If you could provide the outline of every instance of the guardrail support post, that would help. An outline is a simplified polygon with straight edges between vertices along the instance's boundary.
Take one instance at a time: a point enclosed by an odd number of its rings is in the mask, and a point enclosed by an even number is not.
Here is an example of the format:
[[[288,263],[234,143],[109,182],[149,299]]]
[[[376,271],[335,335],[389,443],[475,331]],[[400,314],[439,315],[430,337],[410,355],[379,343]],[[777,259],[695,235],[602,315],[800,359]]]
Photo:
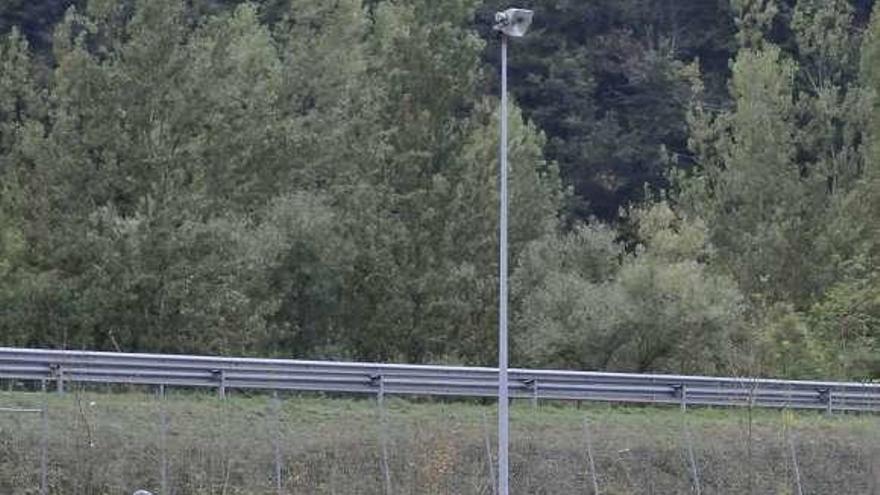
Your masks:
[[[821,403],[825,404],[826,408],[826,413],[829,415],[833,415],[833,392],[831,388],[824,389],[819,389],[819,398]]]
[[[63,371],[60,365],[61,364],[53,363],[49,365],[51,375],[55,377],[56,381],[56,390],[59,395],[64,395],[64,388]]]
[[[212,374],[217,378],[219,382],[218,389],[218,395],[221,400],[226,400],[226,382],[225,371],[221,369],[216,369],[212,370]]]
[[[523,381],[524,384],[530,388],[532,393],[531,400],[532,407],[537,410],[539,402],[539,382],[537,378],[530,378]]]
[[[673,391],[674,397],[679,398],[680,408],[682,412],[686,412],[687,408],[687,388],[685,384],[673,385]]]

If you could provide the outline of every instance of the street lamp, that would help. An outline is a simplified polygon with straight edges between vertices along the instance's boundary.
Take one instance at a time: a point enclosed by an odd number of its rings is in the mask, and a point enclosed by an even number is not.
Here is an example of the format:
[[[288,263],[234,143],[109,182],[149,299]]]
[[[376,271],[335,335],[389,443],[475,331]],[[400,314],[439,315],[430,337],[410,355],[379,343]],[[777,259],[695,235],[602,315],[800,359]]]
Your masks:
[[[507,50],[508,37],[523,37],[533,20],[533,12],[529,10],[512,8],[495,14],[494,30],[501,32],[501,57],[502,67],[501,71],[502,91],[500,116],[501,124],[500,155],[500,219],[499,232],[500,236],[499,253],[499,356],[498,399],[498,467],[499,495],[509,495],[509,414],[508,361],[508,162],[507,152],[508,140]]]

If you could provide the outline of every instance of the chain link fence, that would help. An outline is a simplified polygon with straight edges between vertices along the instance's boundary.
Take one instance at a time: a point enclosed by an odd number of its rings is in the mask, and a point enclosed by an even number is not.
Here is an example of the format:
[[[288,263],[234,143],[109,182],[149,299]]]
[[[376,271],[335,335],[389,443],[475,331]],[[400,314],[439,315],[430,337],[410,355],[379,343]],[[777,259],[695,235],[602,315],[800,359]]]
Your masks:
[[[143,488],[157,495],[246,494],[493,494],[495,490],[495,407],[492,401],[454,401],[384,398],[350,398],[227,391],[225,400],[211,393],[179,389],[68,385],[64,393],[45,392],[26,384],[7,384],[0,393],[0,494],[129,494]],[[574,403],[540,403],[523,400],[514,405],[511,427],[511,492],[533,494],[723,494],[808,493],[863,494],[879,492],[880,428],[875,417],[782,411],[688,409],[599,406],[576,407]]]

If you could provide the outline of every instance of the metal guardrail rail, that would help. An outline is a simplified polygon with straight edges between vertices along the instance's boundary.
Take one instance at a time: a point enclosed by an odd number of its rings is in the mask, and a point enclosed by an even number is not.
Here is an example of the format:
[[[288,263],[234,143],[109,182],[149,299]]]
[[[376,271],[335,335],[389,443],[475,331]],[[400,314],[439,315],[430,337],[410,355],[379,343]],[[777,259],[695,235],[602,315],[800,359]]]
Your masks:
[[[497,395],[497,369],[493,368],[309,361],[293,360],[47,350],[0,348],[0,378],[28,381],[55,382],[62,392],[66,383],[126,384],[210,388],[216,388],[222,397],[230,389],[435,396],[492,397]],[[762,379],[518,369],[510,369],[510,394],[512,398],[539,400],[544,399],[694,406],[735,406],[875,412],[880,411],[880,384]]]

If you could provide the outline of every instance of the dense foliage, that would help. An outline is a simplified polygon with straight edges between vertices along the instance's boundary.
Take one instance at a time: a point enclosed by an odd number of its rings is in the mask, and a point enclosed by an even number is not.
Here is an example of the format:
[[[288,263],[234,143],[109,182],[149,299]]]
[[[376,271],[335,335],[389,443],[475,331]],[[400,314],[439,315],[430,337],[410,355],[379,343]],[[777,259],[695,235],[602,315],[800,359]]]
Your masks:
[[[491,13],[506,5],[494,0],[277,0],[255,3],[233,0],[57,0],[0,4],[0,345],[13,345],[491,364],[494,360],[497,289],[497,39],[489,29]],[[880,229],[880,116],[880,16],[866,0],[570,1],[535,2],[535,32],[513,45],[511,64],[511,241],[514,362],[538,366],[808,376],[880,377]]]

